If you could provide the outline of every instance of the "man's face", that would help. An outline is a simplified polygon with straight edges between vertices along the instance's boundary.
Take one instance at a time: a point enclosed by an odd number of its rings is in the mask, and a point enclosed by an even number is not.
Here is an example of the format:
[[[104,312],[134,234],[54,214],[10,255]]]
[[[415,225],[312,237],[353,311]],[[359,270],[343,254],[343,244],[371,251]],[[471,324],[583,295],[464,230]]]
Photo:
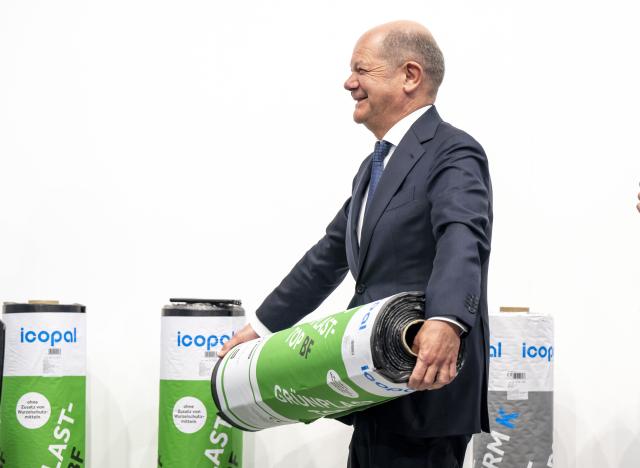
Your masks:
[[[365,35],[359,40],[354,49],[351,61],[351,73],[344,85],[345,89],[349,91],[356,102],[353,118],[358,123],[362,123],[380,139],[402,116],[403,97],[403,76],[400,68],[388,63],[379,53],[381,37],[373,35]]]

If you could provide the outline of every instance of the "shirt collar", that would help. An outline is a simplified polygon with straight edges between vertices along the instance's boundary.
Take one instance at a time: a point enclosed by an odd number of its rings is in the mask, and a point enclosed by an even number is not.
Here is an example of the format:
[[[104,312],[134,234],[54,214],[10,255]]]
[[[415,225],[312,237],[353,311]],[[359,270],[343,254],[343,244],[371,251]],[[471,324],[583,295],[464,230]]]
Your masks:
[[[387,141],[396,147],[411,127],[419,118],[422,115],[432,107],[431,104],[416,110],[404,117],[393,126],[384,136],[381,140]]]

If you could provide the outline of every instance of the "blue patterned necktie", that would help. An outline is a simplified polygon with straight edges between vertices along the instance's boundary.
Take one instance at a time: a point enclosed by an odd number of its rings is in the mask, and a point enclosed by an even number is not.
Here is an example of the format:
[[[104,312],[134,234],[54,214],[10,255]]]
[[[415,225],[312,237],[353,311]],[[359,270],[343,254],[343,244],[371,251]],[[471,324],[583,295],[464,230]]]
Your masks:
[[[376,141],[374,152],[372,158],[371,176],[370,177],[369,189],[367,199],[367,208],[369,207],[375,191],[384,169],[384,160],[393,145],[386,140]]]

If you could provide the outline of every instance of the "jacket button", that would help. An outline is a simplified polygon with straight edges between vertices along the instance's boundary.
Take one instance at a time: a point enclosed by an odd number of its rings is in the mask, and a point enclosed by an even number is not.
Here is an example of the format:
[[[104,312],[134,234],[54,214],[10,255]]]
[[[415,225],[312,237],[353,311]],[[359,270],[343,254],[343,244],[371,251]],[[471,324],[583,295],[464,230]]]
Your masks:
[[[365,285],[361,284],[358,284],[356,287],[356,293],[359,294],[363,294],[366,288]]]

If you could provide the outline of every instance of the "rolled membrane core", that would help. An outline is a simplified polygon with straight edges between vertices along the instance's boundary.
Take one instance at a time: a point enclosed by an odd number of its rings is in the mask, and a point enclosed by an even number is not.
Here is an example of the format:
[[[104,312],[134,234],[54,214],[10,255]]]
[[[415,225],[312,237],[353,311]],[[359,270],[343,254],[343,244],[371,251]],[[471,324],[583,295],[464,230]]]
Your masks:
[[[386,307],[377,315],[373,328],[371,338],[371,350],[374,366],[378,372],[394,383],[407,383],[415,365],[417,356],[411,349],[413,341],[425,319],[424,310],[424,296],[420,294],[405,294],[396,295],[388,301]],[[464,350],[464,340],[461,340],[456,366],[459,372],[463,364]]]
[[[426,320],[414,320],[405,326],[402,331],[402,342],[403,347],[407,353],[417,358],[417,354],[411,349],[414,340],[417,334],[425,321]]]

